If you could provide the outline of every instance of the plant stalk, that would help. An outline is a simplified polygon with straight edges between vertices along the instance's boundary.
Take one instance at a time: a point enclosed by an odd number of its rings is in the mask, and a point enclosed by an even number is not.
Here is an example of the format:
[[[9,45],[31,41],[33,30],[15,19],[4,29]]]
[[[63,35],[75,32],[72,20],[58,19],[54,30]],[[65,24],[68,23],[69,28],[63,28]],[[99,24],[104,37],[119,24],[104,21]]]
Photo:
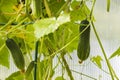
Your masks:
[[[40,40],[36,41],[35,50],[35,58],[34,71],[34,80],[38,79],[37,78],[37,61],[38,51],[38,47],[39,41]]]
[[[101,49],[103,54],[108,67],[112,80],[114,80],[114,78],[110,64],[109,60],[108,60],[104,49],[100,39],[98,35],[95,27],[93,21],[91,21],[92,26],[97,39]]]
[[[81,75],[85,76],[94,80],[98,80],[97,79],[86,74],[78,72],[79,71],[72,70],[71,71]]]

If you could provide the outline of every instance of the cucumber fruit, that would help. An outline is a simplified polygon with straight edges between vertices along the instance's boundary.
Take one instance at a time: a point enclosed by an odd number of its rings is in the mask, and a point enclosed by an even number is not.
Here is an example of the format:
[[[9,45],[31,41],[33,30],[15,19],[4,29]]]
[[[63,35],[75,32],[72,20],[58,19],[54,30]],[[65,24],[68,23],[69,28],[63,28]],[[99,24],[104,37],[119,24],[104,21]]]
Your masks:
[[[24,71],[25,66],[25,62],[24,57],[21,50],[20,49],[16,43],[13,39],[8,38],[6,41],[6,45],[10,51],[11,54],[15,64],[17,68],[21,70],[22,71]]]
[[[79,39],[77,51],[77,55],[80,60],[80,63],[88,58],[90,53],[90,28],[89,21],[88,20],[85,20],[81,21],[79,29],[79,32],[82,32],[87,26],[88,28],[80,35]]]

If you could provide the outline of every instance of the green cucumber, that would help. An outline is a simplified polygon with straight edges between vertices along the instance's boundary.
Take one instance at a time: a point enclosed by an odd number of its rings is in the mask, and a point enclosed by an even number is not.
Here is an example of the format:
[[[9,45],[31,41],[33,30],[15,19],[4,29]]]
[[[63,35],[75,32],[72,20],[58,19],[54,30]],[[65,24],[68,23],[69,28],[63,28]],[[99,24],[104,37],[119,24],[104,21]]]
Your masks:
[[[85,20],[81,21],[79,29],[79,32],[82,32],[87,26],[88,28],[80,35],[79,40],[77,51],[77,55],[80,60],[80,62],[84,61],[85,60],[89,57],[90,51],[90,28],[89,21],[88,20]]]
[[[6,41],[6,45],[10,51],[15,64],[17,68],[21,70],[22,71],[24,71],[25,65],[24,57],[23,56],[22,52],[16,43],[13,39],[8,38]]]

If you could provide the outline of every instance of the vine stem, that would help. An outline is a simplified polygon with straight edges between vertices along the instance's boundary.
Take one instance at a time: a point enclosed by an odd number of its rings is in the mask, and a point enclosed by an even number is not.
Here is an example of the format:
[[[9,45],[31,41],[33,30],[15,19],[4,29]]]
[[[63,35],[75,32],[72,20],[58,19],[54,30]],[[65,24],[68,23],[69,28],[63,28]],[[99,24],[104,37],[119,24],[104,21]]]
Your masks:
[[[0,27],[0,32],[2,30],[13,22],[16,18],[12,18],[14,19],[8,21],[8,23],[4,24],[4,25],[1,29]]]
[[[107,12],[109,12],[110,8],[110,0],[107,0]]]
[[[37,61],[38,51],[38,47],[39,41],[40,40],[36,41],[35,50],[35,58],[34,71],[34,80],[36,80],[37,76]]]
[[[63,51],[61,54],[62,60],[64,64],[64,68],[65,67],[67,72],[70,79],[70,80],[74,80],[73,75],[72,77],[72,73],[69,67],[69,65],[68,65],[66,60],[64,56],[65,53]]]
[[[79,71],[72,70],[71,71],[81,75],[85,76],[94,80],[98,80],[97,79],[86,74],[78,72]]]
[[[91,21],[92,26],[97,39],[101,49],[103,54],[108,67],[112,80],[114,80],[114,75],[113,77],[111,66],[109,60],[108,60],[104,49],[100,39],[98,35],[95,27],[93,21]]]

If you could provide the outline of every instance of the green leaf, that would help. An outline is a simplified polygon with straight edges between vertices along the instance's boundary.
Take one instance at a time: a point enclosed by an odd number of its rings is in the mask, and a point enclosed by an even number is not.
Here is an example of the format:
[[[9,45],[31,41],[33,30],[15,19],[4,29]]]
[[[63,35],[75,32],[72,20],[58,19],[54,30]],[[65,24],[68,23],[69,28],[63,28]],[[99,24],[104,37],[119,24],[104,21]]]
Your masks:
[[[7,21],[11,16],[11,14],[15,12],[13,8],[13,5],[14,7],[17,3],[17,0],[1,0],[0,3],[0,22],[7,22]],[[14,16],[13,14],[12,16]]]
[[[100,68],[102,68],[102,64],[101,63],[102,59],[101,56],[98,55],[92,58],[92,62],[93,62]]]
[[[24,80],[24,74],[21,74],[13,78],[15,80]]]
[[[13,73],[4,80],[15,80],[13,78],[20,75],[21,74],[20,71],[17,71]]]
[[[77,49],[78,42],[78,38],[80,37],[77,37],[79,33],[79,24],[76,24],[72,22],[68,22],[60,26],[58,30],[54,33],[55,37],[54,35],[55,39],[56,42],[54,43],[57,44],[59,47],[60,48],[64,47],[65,45],[69,45],[66,47],[65,48],[66,53],[67,52],[71,52],[76,49]],[[73,40],[72,42],[70,41]]]
[[[24,40],[25,42],[25,47],[30,50],[26,50],[28,51],[28,53],[33,50],[34,50],[34,44],[36,40],[36,38],[34,34],[34,30],[33,25],[28,25],[26,28],[26,35],[25,33],[26,36]]]
[[[3,16],[1,9],[0,11],[0,23],[7,22],[7,20],[5,16],[4,14]]]
[[[80,2],[82,1],[78,1],[74,0],[71,4],[71,7],[73,10],[77,10],[80,6]]]
[[[49,6],[51,10],[53,16],[54,15],[55,15],[64,4],[65,2],[65,0],[50,0],[49,2]],[[54,6],[53,7],[53,5],[54,5]]]
[[[78,21],[86,19],[90,14],[90,10],[89,9],[85,3],[81,3],[81,4],[82,5],[78,5],[78,2],[80,4],[80,2],[79,1],[75,1],[70,5],[72,5],[73,11],[71,11],[70,15],[71,21]]]
[[[40,38],[44,36],[44,35],[48,35],[50,33],[55,31],[60,25],[69,21],[70,21],[69,16],[69,14],[63,14],[57,18],[57,21],[54,17],[52,18],[47,18],[39,20],[36,21],[33,25],[35,29],[35,33],[34,31],[36,38]]]
[[[72,51],[77,49],[78,41],[79,35],[78,37],[79,33],[79,24],[77,24],[72,22],[68,22],[66,23],[65,23],[59,26],[59,28],[53,33],[51,33],[46,36],[44,36],[43,42],[41,42],[40,41],[40,45],[43,43],[42,48],[41,54],[42,53],[44,53],[44,55],[48,55],[46,56],[50,55],[55,52],[64,47],[64,50],[69,53],[72,52]]]
[[[17,0],[1,0],[0,6],[1,8],[0,9],[5,12],[14,12],[13,7],[14,6],[17,4]]]
[[[108,58],[110,59],[116,56],[120,56],[120,47]]]
[[[8,68],[9,68],[9,53],[5,45],[4,39],[0,38],[0,65],[4,66]]]
[[[59,76],[54,79],[56,80],[65,80],[63,76]]]

